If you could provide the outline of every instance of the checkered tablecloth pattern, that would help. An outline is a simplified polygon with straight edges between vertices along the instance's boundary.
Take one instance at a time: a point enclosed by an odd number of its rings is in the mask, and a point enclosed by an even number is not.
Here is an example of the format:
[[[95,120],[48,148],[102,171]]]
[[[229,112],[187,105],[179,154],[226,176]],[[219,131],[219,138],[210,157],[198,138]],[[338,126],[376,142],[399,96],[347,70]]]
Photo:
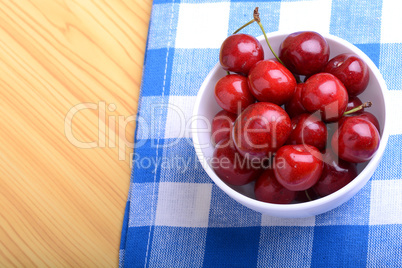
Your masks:
[[[402,267],[402,122],[400,118],[402,114],[402,3],[392,0],[324,0],[240,1],[154,0],[152,10],[139,104],[131,183],[122,231],[120,262],[121,267],[363,267]],[[299,219],[280,219],[257,213],[235,202],[217,187],[203,170],[197,159],[192,143],[189,129],[194,104],[198,90],[207,74],[218,61],[219,49],[222,41],[237,28],[252,18],[252,12],[257,5],[259,8],[263,25],[268,32],[281,31],[313,30],[338,36],[354,44],[369,56],[382,73],[389,90],[391,135],[383,158],[378,168],[366,186],[352,199],[334,210],[314,217]],[[241,31],[256,36],[262,35],[258,25],[254,24]]]

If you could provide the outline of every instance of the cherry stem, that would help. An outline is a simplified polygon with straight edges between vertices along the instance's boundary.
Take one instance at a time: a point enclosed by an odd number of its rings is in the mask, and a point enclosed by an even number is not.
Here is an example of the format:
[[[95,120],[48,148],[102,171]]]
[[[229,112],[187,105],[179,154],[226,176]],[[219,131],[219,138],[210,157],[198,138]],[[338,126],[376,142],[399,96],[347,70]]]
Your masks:
[[[230,73],[231,72],[227,71],[227,75],[230,75]]]
[[[348,115],[356,112],[361,110],[365,108],[368,108],[372,106],[372,102],[368,101],[369,102],[366,102],[348,111],[344,112],[343,116],[344,115]]]
[[[239,32],[239,31],[251,24],[255,21],[254,17],[253,19],[245,24],[239,28],[234,32],[232,33],[235,34]]]
[[[309,195],[307,190],[305,190],[305,192],[306,196],[309,201],[313,201],[312,200],[310,196],[311,195]]]
[[[286,68],[286,66],[285,65],[277,55],[271,46],[266,35],[266,33],[264,29],[262,23],[261,25],[261,20],[259,16],[258,7],[256,7],[253,14],[255,22],[256,21],[260,27],[262,31],[267,44],[270,50],[275,57],[278,61],[280,63]],[[299,77],[295,75],[296,76],[294,76],[297,82],[297,83],[301,83],[301,81]]]
[[[279,62],[283,65],[284,65],[283,63],[274,51],[270,44],[266,35],[266,33],[261,23],[260,17],[259,16],[258,7],[256,7],[253,14],[255,22],[256,21],[260,27],[262,31],[267,44],[269,47],[272,53]]]

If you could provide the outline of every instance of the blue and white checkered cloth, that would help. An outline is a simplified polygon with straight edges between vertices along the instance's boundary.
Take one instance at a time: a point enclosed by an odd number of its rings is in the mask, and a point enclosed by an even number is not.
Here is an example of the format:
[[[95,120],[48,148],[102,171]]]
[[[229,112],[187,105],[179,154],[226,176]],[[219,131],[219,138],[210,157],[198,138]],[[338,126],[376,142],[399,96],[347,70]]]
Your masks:
[[[152,10],[139,104],[130,190],[123,224],[120,254],[120,267],[328,267],[402,267],[402,124],[399,118],[402,114],[402,18],[400,1],[388,0],[346,0],[228,1],[154,0]],[[299,219],[285,219],[275,218],[255,212],[235,202],[216,186],[204,171],[197,159],[191,140],[190,124],[193,107],[198,90],[211,68],[218,62],[219,48],[223,40],[240,26],[252,19],[252,12],[257,5],[259,8],[263,25],[267,32],[282,31],[312,30],[338,36],[354,44],[369,56],[381,71],[389,89],[391,134],[382,162],[366,186],[352,199],[334,210],[314,217]],[[258,25],[254,24],[241,31],[256,36],[262,35]]]

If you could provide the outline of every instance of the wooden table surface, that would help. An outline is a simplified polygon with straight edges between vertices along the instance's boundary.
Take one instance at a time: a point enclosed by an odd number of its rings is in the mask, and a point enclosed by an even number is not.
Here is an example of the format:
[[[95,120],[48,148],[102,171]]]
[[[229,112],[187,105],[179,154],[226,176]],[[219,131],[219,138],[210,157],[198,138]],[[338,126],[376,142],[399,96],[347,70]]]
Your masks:
[[[133,146],[134,126],[144,53],[152,1],[148,0],[2,0],[0,4],[0,225],[0,267],[45,267],[118,267],[118,254],[123,216],[128,192],[130,175],[130,155]]]

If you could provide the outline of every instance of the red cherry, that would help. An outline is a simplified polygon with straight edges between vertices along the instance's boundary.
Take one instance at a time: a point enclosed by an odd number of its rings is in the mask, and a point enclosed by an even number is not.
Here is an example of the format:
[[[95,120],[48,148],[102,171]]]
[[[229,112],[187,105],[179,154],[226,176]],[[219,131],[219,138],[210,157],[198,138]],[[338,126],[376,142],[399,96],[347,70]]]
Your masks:
[[[355,96],[361,94],[366,88],[369,82],[369,70],[367,65],[361,58],[354,54],[348,53],[344,53],[339,55],[338,55],[329,61],[323,70],[323,72],[327,72],[334,75],[343,83],[347,90],[350,96]]]
[[[339,128],[334,134],[331,140],[332,150],[342,159],[354,163],[358,163],[365,162],[371,159],[379,146],[380,137],[377,128],[370,121],[355,116],[347,117],[342,123]]]
[[[281,105],[289,101],[292,97],[294,93],[297,82],[291,72],[282,65],[278,61],[270,59],[257,62],[251,69],[248,76],[250,85],[250,90],[257,100],[265,102],[271,102],[276,104]]]
[[[327,73],[319,73],[310,77],[305,83],[301,101],[306,110],[310,112],[320,111],[323,120],[327,122],[335,121],[342,117],[346,109],[348,101],[348,95],[346,90],[341,81],[331,74]]]
[[[307,111],[303,106],[301,103],[301,95],[304,87],[304,83],[300,83],[296,85],[295,91],[292,97],[289,102],[285,104],[285,109],[288,114],[291,118],[297,115],[304,113],[308,112]]]
[[[357,97],[353,96],[349,96],[349,98],[346,110],[344,111],[346,112],[358,107],[359,106],[363,104],[361,100]],[[353,113],[353,115],[359,114],[363,112],[364,110],[364,108],[361,109]]]
[[[365,111],[361,113],[355,113],[348,115],[342,117],[339,121],[339,127],[345,120],[346,119],[352,117],[360,118],[366,120],[367,120],[373,124],[375,126],[379,133],[381,132],[380,129],[379,121],[378,120],[372,113]]]
[[[292,191],[303,191],[313,186],[321,176],[323,168],[323,162],[321,159],[321,153],[315,147],[308,145],[284,145],[276,152],[276,160],[274,163],[274,170],[275,176],[279,183],[283,185],[286,188]]]
[[[356,164],[348,162],[338,158],[334,153],[329,150],[324,154],[324,166],[322,174],[320,178],[317,183],[313,187],[314,191],[321,196],[326,196],[337,191],[345,186],[355,178],[357,174]]]
[[[229,139],[230,137],[230,133],[233,127],[235,121],[237,117],[237,115],[226,111],[227,110],[220,110],[214,117],[212,121],[211,134],[211,141],[213,145],[215,145],[220,141],[223,139]]]
[[[247,184],[254,180],[258,176],[260,171],[255,167],[253,163],[248,161],[241,156],[237,151],[230,139],[222,139],[216,146],[210,164],[212,168],[221,180],[222,180],[226,183],[239,186]]]
[[[309,76],[319,72],[327,64],[330,53],[330,48],[324,37],[315,32],[307,31],[296,32],[289,35],[284,39],[280,46],[280,53],[279,57],[283,62],[284,64],[292,73]]]
[[[251,67],[257,62],[264,59],[264,52],[262,46],[258,40],[254,37],[250,35],[246,34],[235,34],[226,38],[222,44],[220,50],[220,56],[219,54],[220,63],[223,69],[229,71],[243,74],[247,75]]]
[[[256,181],[254,189],[256,199],[263,202],[279,204],[289,204],[295,199],[296,193],[285,188],[277,181],[274,174],[273,169],[267,169],[260,175]]]
[[[250,158],[263,159],[268,157],[285,143],[291,131],[291,120],[285,111],[279,106],[275,104],[266,102],[258,102],[251,105],[240,114],[236,121],[232,132],[232,136],[236,147],[241,154]]]
[[[292,117],[292,130],[288,139],[286,143],[295,145],[298,144],[306,144],[311,145],[315,147],[320,151],[324,150],[326,145],[327,139],[327,129],[325,123],[321,121],[318,117],[312,114],[305,114],[307,113]]]
[[[244,110],[246,107],[255,102],[255,100],[249,89],[247,77],[241,75],[235,74],[231,74],[225,76],[218,80],[215,86],[215,98],[219,106],[223,109],[236,114]]]
[[[356,117],[370,121],[376,128],[380,134],[381,131],[380,130],[380,125],[378,119],[371,113],[366,111],[362,112],[362,113],[357,115]]]

